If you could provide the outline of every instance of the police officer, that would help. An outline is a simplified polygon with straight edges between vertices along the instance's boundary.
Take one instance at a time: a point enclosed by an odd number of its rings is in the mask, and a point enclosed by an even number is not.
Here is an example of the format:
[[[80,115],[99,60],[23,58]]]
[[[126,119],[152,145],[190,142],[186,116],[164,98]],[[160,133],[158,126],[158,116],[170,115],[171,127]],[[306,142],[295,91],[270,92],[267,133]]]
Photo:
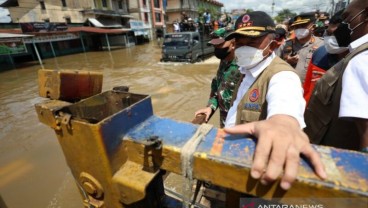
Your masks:
[[[240,79],[241,75],[234,59],[235,58],[234,51],[234,39],[225,41],[224,37],[231,31],[226,28],[221,28],[211,33],[213,39],[208,42],[216,48],[214,52],[216,57],[221,60],[216,76],[212,79],[210,97],[208,101],[207,107],[199,110],[195,112],[195,116],[202,113],[206,114],[206,123],[211,116],[219,107],[220,113],[220,127],[223,128],[228,111],[230,107],[231,102],[234,89],[236,85]]]
[[[332,16],[329,22],[329,25],[325,32],[323,39],[324,41],[324,45],[320,47],[314,52],[310,63],[309,63],[305,79],[303,86],[304,92],[304,97],[307,102],[308,103],[313,90],[316,83],[323,75],[329,69],[333,66],[340,60],[348,53],[348,47],[339,47],[335,37],[333,33],[337,28],[342,21],[342,16],[343,10],[340,10]]]
[[[313,52],[323,44],[323,40],[313,35],[315,16],[314,11],[309,13],[302,13],[294,18],[294,20],[291,25],[291,29],[294,30],[295,38],[289,40],[285,42],[286,43],[279,48],[279,56],[283,59],[293,67],[295,68],[302,82],[304,82],[305,77],[308,65],[311,59]]]
[[[303,115],[305,104],[302,94],[302,89],[299,77],[291,66],[277,56],[273,52],[277,45],[275,38],[275,25],[271,17],[264,12],[254,11],[240,16],[235,23],[235,31],[227,36],[225,40],[235,39],[235,54],[239,70],[244,76],[237,88],[233,104],[228,113],[225,131],[232,134],[250,134],[257,137],[257,144],[251,171],[251,176],[256,179],[260,179],[261,183],[266,184],[275,180],[284,172],[280,184],[283,189],[289,189],[296,176],[301,153],[308,157],[313,164],[318,175],[324,178],[326,177],[323,166],[317,153],[311,146],[307,137],[302,130],[305,126]]]
[[[367,68],[368,50],[368,0],[354,0],[348,6],[342,14],[343,21],[333,33],[340,47],[345,47],[349,46],[349,54],[332,68],[328,70],[324,76],[317,82],[316,86],[306,110],[305,115],[307,126],[305,130],[313,143],[355,150],[360,150],[368,152],[368,72]]]

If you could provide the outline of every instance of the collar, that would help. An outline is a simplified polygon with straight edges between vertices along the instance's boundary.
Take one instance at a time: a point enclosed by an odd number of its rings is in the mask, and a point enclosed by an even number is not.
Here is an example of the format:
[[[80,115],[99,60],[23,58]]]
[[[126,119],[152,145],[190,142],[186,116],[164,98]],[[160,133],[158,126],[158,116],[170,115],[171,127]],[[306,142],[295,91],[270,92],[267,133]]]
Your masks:
[[[265,68],[269,66],[269,65],[276,56],[276,55],[273,51],[270,56],[269,56],[254,67],[250,69],[246,70],[247,69],[242,69],[242,67],[239,68],[239,69],[242,74],[250,74],[251,76],[255,78],[255,77],[259,76],[260,72],[261,74]]]
[[[220,62],[220,66],[221,66],[225,65],[226,67],[225,66],[226,70],[229,66],[234,65],[238,66],[237,65],[235,58],[233,59],[228,61],[224,60],[221,60]]]
[[[309,41],[308,41],[301,46],[306,47],[308,45],[313,44],[316,40],[315,36],[313,35],[312,35]],[[295,45],[296,41],[300,46],[301,44],[297,38],[296,37],[293,39],[292,40]]]
[[[356,40],[351,43],[350,43],[349,47],[349,51],[351,52],[357,48],[365,43],[367,43],[368,41],[368,34],[365,35]]]

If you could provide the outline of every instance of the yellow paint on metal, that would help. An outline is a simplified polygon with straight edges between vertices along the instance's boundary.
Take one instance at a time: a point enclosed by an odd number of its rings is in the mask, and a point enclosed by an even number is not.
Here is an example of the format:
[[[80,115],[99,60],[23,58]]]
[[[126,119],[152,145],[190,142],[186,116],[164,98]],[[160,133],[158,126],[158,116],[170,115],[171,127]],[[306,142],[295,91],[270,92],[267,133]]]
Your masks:
[[[97,94],[101,92],[102,88],[102,81],[103,77],[101,72],[84,71],[74,70],[58,70],[42,69],[38,71],[39,91],[39,95],[42,97],[67,101],[73,101],[78,100],[92,96]]]
[[[214,155],[208,155],[202,152],[194,152],[193,171],[193,177],[196,179],[209,182],[216,185],[234,190],[239,192],[248,194],[270,200],[274,198],[281,198],[281,203],[290,203],[290,198],[296,198],[300,199],[300,204],[311,198],[322,198],[321,203],[328,204],[330,197],[345,198],[355,198],[355,205],[364,204],[367,200],[350,192],[335,189],[333,184],[328,188],[327,184],[332,183],[329,181],[322,181],[313,173],[308,172],[305,170],[299,170],[298,178],[295,182],[290,190],[285,191],[280,188],[279,180],[266,186],[262,185],[259,181],[251,178],[250,173],[250,168],[251,164],[242,168],[223,162],[216,161]],[[176,173],[181,175],[180,149],[165,145],[163,145],[163,153],[161,159],[157,162],[161,164],[161,169]],[[144,160],[142,158],[143,146],[131,140],[126,140],[129,151],[129,158],[142,165]],[[324,197],[326,200],[322,201]]]
[[[97,204],[104,202],[104,206],[109,207],[123,207],[120,203],[120,193],[116,185],[114,185],[112,181],[113,173],[113,169],[111,161],[107,153],[105,144],[101,132],[100,125],[89,124],[81,121],[72,120],[70,125],[61,124],[61,131],[55,131],[58,137],[59,142],[63,150],[67,163],[71,170],[74,176],[82,186],[85,181],[82,176],[82,172],[91,176],[94,180],[96,184],[100,184],[103,193],[96,195],[87,194],[90,200]]]
[[[117,184],[119,188],[121,201],[125,204],[131,204],[138,201],[143,200],[146,194],[146,189],[148,185],[153,179],[157,175],[158,171],[152,173],[145,171],[143,166],[133,162],[128,161],[113,175],[113,182]]]
[[[68,102],[55,100],[56,101],[47,101],[43,103],[37,104],[35,106],[39,121],[47,125],[56,130],[60,130],[60,127],[61,121],[58,115],[57,116],[57,111],[66,106],[72,104]]]

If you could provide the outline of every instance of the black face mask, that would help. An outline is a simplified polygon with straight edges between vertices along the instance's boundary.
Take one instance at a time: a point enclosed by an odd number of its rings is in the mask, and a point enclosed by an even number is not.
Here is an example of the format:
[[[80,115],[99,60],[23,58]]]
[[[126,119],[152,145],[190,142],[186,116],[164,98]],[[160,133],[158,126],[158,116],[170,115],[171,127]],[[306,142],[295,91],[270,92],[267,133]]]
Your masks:
[[[351,42],[351,32],[352,32],[347,23],[343,23],[343,21],[334,32],[335,33],[333,33],[336,38],[337,42],[340,47],[348,47]]]
[[[215,48],[215,49],[214,53],[217,58],[223,60],[221,59],[225,59],[231,52],[229,51],[229,47],[225,47],[227,48]]]

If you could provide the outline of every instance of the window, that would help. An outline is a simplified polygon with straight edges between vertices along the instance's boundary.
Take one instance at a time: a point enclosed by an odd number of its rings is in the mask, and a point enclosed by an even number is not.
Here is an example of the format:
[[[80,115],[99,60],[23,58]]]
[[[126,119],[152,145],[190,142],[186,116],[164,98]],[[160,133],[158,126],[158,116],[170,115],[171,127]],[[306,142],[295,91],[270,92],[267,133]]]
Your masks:
[[[41,10],[46,10],[45,2],[44,1],[40,1]]]
[[[118,7],[119,9],[123,9],[122,1],[118,1]]]
[[[144,13],[144,21],[147,22],[148,22],[148,13]]]
[[[142,0],[143,2],[143,6],[146,7],[147,7],[147,5],[146,0]]]
[[[155,18],[156,22],[161,22],[161,13],[155,13]]]
[[[71,18],[69,17],[65,17],[65,20],[67,24],[70,24],[71,22]]]
[[[67,7],[66,0],[61,0],[62,6],[63,7]]]
[[[156,8],[160,8],[160,0],[154,0],[154,7]]]
[[[106,0],[102,0],[102,7],[106,8],[107,6],[107,1]]]

